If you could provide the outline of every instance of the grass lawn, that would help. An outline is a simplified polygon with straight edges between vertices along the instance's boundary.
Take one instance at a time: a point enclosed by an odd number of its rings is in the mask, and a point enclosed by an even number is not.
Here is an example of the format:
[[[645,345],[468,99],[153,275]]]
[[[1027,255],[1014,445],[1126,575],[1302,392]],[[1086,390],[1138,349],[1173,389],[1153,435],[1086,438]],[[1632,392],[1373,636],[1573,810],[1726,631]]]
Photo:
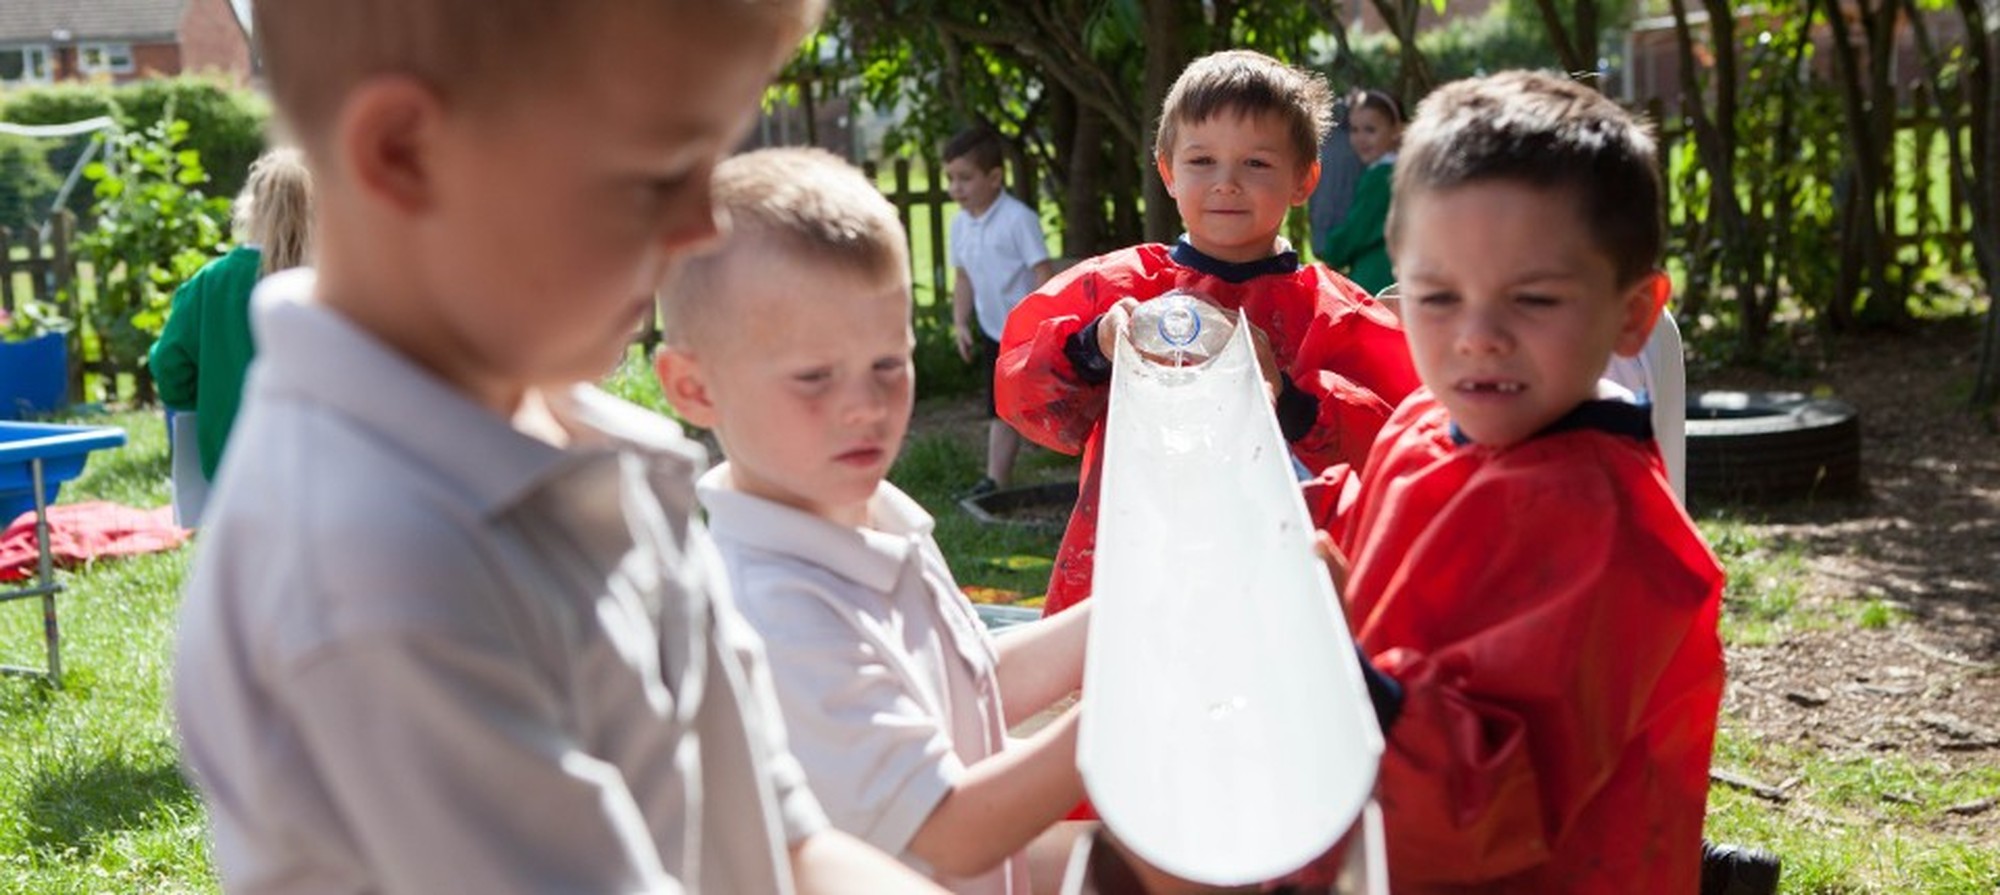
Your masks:
[[[168,712],[168,670],[179,589],[193,548],[108,563],[64,573],[62,611],[67,688],[60,691],[21,678],[0,679],[0,892],[214,892],[201,803],[178,774]],[[1710,838],[1772,848],[1785,858],[1785,892],[1992,893],[2000,881],[2000,856],[1919,822],[1912,804],[1948,804],[2000,791],[2000,768],[1956,774],[1897,759],[1839,758],[1760,743],[1725,721],[1716,764],[1767,780],[1793,780],[1792,802],[1782,810],[1743,792],[1717,786],[1710,794]],[[953,506],[952,496],[978,475],[983,449],[977,423],[915,434],[893,477],[938,516],[938,536],[962,583],[1032,594],[1040,592],[1057,539],[1052,533],[978,526]],[[1725,634],[1734,643],[1766,641],[1789,626],[1902,624],[1892,607],[1840,615],[1817,615],[1795,599],[1798,549],[1766,542],[1730,516],[1715,516],[1701,523],[1732,575]],[[94,455],[84,475],[64,488],[62,500],[105,499],[151,507],[167,501],[165,443],[157,413],[129,411],[88,420],[124,426],[131,439],[125,448]],[[24,601],[0,605],[0,660],[40,662],[39,609]],[[608,383],[613,390],[657,408],[658,391],[637,359]],[[1068,475],[1073,460],[1031,451],[1023,457],[1022,479],[1037,480]],[[919,417],[967,420],[963,399],[926,401]]]

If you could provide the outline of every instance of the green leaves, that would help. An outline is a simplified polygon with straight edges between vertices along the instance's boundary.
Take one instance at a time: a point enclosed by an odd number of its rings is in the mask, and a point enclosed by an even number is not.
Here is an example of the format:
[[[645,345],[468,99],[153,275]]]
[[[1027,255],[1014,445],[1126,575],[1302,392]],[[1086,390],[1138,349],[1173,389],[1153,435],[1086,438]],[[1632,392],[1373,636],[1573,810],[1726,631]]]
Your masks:
[[[93,184],[95,226],[78,234],[77,253],[94,267],[98,282],[94,300],[82,304],[84,320],[106,357],[142,358],[163,325],[174,289],[214,256],[225,237],[227,201],[207,197],[199,187],[210,181],[198,151],[186,146],[190,125],[169,113],[143,130],[119,132],[106,141],[103,161],[90,164],[83,175]]]

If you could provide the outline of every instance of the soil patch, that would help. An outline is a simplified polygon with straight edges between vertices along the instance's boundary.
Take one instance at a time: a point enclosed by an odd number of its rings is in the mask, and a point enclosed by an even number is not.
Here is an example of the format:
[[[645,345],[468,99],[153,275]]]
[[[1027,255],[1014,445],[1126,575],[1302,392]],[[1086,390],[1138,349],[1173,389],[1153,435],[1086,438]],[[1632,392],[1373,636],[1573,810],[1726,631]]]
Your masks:
[[[1859,499],[1802,503],[1760,510],[1753,531],[1800,548],[1808,580],[1798,615],[1821,613],[1835,622],[1784,631],[1771,645],[1731,648],[1726,720],[1765,739],[1829,753],[1885,753],[1956,768],[2000,764],[2000,545],[2000,437],[1992,412],[1970,413],[1965,405],[1976,366],[1977,325],[1969,318],[1832,344],[1828,364],[1804,381],[1733,369],[1704,377],[1690,388],[1782,389],[1829,395],[1855,405],[1861,415],[1864,492]],[[1968,828],[1992,829],[1996,812],[1965,817]],[[1871,628],[1855,621],[1871,613],[1888,624]]]

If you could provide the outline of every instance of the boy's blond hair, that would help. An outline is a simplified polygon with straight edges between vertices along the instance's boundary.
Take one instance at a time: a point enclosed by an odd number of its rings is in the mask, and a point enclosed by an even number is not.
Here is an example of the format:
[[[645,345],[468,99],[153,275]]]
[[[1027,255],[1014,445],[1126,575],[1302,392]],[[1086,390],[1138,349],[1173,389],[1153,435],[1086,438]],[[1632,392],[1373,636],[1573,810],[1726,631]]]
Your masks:
[[[1264,54],[1247,50],[1228,50],[1209,55],[1191,62],[1180,74],[1163,103],[1155,146],[1157,157],[1170,160],[1179,126],[1200,124],[1225,113],[1238,116],[1276,114],[1286,122],[1298,163],[1307,164],[1317,161],[1321,141],[1330,128],[1332,117],[1332,92],[1323,76],[1285,64]]]
[[[905,235],[893,205],[855,167],[828,151],[811,148],[777,148],[753,151],[730,158],[715,168],[711,186],[714,207],[729,223],[729,233],[717,251],[689,259],[659,292],[662,334],[667,346],[693,349],[713,338],[706,325],[730,289],[723,272],[738,252],[776,253],[873,276],[905,268]]]
[[[1419,193],[1483,182],[1514,181],[1542,189],[1567,191],[1575,200],[1586,230],[1614,264],[1620,285],[1630,285],[1657,268],[1663,253],[1665,209],[1655,141],[1644,122],[1602,94],[1559,73],[1511,71],[1448,83],[1423,99],[1404,137],[1395,168],[1393,190],[1397,203],[1389,212],[1385,229],[1390,247],[1397,245],[1401,221],[1397,210]]]
[[[525,81],[559,80],[590,55],[579,38],[593,18],[621,5],[637,8],[705,10],[744,21],[759,20],[778,24],[786,35],[800,35],[816,21],[825,0],[258,0],[253,6],[253,31],[270,91],[293,135],[309,149],[315,148],[332,127],[343,99],[356,84],[368,78],[391,74],[413,75],[447,98],[477,100],[501,95]]]

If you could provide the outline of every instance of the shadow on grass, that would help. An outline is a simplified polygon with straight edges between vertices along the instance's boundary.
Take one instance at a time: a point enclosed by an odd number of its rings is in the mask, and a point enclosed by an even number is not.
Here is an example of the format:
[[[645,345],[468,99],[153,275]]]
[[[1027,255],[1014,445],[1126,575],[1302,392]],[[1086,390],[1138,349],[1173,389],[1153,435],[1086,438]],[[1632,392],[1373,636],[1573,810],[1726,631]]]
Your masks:
[[[109,834],[145,826],[150,815],[164,806],[192,806],[198,797],[170,759],[139,766],[108,758],[88,767],[59,768],[36,779],[22,805],[31,831],[27,839],[32,846],[57,850],[73,848],[84,854],[94,851]]]
[[[2000,553],[2000,454],[1990,416],[1965,409],[1963,384],[1972,380],[1978,326],[1956,321],[1932,321],[1905,335],[1881,334],[1846,341],[1833,364],[1806,380],[1784,381],[1750,378],[1732,382],[1732,387],[1825,391],[1856,406],[1861,415],[1864,492],[1860,497],[1800,501],[1764,507],[1730,508],[1722,512],[1824,560],[1825,575],[1841,584],[1856,603],[1884,599],[1906,609],[1924,641],[1976,663],[2000,662],[2000,626],[1991,622],[2000,603],[2000,577],[1994,574],[1993,556]]]

